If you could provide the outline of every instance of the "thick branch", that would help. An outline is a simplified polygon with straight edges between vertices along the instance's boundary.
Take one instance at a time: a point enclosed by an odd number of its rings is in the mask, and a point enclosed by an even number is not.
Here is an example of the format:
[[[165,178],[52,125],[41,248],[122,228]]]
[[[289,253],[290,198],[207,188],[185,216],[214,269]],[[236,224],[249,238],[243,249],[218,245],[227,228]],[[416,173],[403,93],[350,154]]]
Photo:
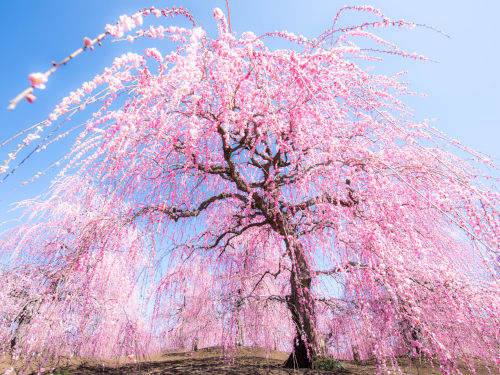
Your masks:
[[[339,199],[333,197],[327,192],[319,196],[315,197],[303,202],[293,205],[289,205],[288,208],[293,214],[298,211],[304,210],[310,207],[314,206],[319,203],[323,203],[327,202],[336,206],[351,207],[360,202],[357,200],[353,199],[352,193],[353,192],[349,191],[349,195],[350,201]],[[281,207],[282,211],[286,206],[282,205]]]
[[[130,220],[131,221],[138,217],[150,212],[160,212],[168,215],[172,219],[176,221],[181,218],[197,217],[200,213],[209,207],[213,202],[224,200],[228,198],[236,198],[240,200],[244,203],[247,203],[247,198],[240,194],[234,193],[222,193],[218,195],[210,197],[201,203],[196,209],[192,210],[184,210],[174,207],[146,207],[142,208],[135,213]]]
[[[356,270],[362,269],[366,269],[370,268],[368,265],[355,262],[351,261],[349,261],[344,267],[340,267],[334,268],[330,270],[321,270],[315,271],[316,275],[331,275],[342,272],[343,271],[347,271],[353,268]]]
[[[207,248],[213,248],[217,247],[222,240],[228,235],[233,234],[228,240],[226,244],[232,239],[242,234],[247,230],[251,228],[264,226],[268,224],[268,220],[263,220],[265,221],[254,223],[252,223],[238,230],[232,228],[219,235],[213,245],[212,245]]]

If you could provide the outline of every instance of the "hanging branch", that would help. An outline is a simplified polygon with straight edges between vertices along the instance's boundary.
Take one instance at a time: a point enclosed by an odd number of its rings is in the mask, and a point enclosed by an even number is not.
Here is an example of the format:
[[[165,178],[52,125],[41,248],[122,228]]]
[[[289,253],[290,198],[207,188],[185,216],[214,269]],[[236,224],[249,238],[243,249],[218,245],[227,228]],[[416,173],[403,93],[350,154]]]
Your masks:
[[[106,32],[99,35],[96,39],[91,40],[88,38],[84,38],[85,46],[80,48],[58,63],[53,62],[53,67],[44,74],[45,78],[47,78],[53,73],[61,66],[64,65],[82,52],[96,43],[100,43],[101,40],[104,39],[109,32]],[[33,92],[34,88],[33,85],[22,92],[12,100],[10,102],[11,104],[6,108],[10,110],[14,110],[19,101],[26,97]]]
[[[46,82],[48,77],[57,70],[60,66],[64,65],[89,47],[92,51],[95,43],[101,45],[100,41],[110,34],[118,38],[122,36],[124,31],[128,30],[135,27],[134,23],[130,26],[130,22],[142,24],[142,16],[146,16],[150,14],[154,14],[158,16],[162,14],[166,17],[177,15],[183,15],[191,21],[194,27],[197,27],[193,17],[187,10],[188,9],[182,7],[176,8],[175,6],[171,9],[166,8],[162,10],[151,7],[138,12],[131,17],[124,17],[125,19],[118,21],[116,26],[107,25],[105,33],[100,34],[97,38],[92,40],[87,37],[83,39],[85,46],[75,51],[59,63],[52,62],[53,66],[50,70],[43,74],[41,73],[36,73],[37,77],[40,81],[39,83],[43,83]],[[14,110],[19,101],[25,98],[30,102],[34,101],[36,98],[31,94],[37,85],[32,79],[32,86],[26,89],[10,102],[11,103],[8,107],[9,110]]]
[[[231,28],[230,12],[230,10],[228,0],[226,0],[226,2],[228,13],[228,22],[229,32],[232,33]]]

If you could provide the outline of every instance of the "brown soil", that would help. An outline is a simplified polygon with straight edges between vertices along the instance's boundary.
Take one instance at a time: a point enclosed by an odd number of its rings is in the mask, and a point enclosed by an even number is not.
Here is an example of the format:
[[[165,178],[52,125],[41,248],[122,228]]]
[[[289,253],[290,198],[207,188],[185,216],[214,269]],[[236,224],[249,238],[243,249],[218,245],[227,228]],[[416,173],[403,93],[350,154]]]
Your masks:
[[[288,357],[288,353],[276,351],[267,351],[267,359],[265,349],[261,348],[244,347],[240,349],[223,352],[221,348],[210,348],[202,349],[192,353],[183,351],[171,351],[151,356],[148,363],[127,364],[128,359],[124,358],[113,360],[73,358],[69,363],[66,359],[62,359],[56,367],[54,374],[65,375],[133,375],[177,375],[188,374],[199,375],[203,374],[214,375],[265,375],[306,374],[310,375],[331,374],[373,375],[377,373],[375,360],[364,361],[363,363],[356,363],[352,361],[342,361],[347,370],[328,371],[300,369],[296,370],[283,368],[283,364]],[[426,375],[439,374],[439,366],[432,367],[424,362],[414,361],[410,363],[407,359],[400,359],[399,364],[402,374]],[[5,356],[0,364],[0,374],[4,373],[11,365]],[[33,362],[31,374],[37,374],[39,370],[39,364]],[[485,368],[477,368],[476,375],[484,375],[489,374]],[[464,366],[460,366],[461,374],[470,374]],[[50,366],[46,365],[44,375],[49,373]],[[389,371],[393,372],[392,366],[388,365]],[[494,369],[491,374],[499,374]],[[18,375],[14,370],[10,375]]]

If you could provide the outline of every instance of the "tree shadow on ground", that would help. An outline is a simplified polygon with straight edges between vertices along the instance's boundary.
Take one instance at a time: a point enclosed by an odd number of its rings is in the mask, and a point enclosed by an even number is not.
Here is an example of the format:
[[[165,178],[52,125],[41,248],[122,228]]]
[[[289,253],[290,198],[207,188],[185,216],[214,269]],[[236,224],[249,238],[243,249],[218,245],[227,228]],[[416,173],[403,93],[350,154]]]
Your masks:
[[[350,370],[327,371],[303,369],[299,370],[287,369],[283,367],[284,360],[280,359],[268,359],[257,356],[241,355],[237,357],[205,356],[201,358],[191,358],[191,354],[182,355],[174,353],[166,353],[161,356],[165,359],[163,360],[138,365],[134,367],[128,366],[122,366],[115,368],[83,365],[70,369],[70,374],[93,375],[99,374],[116,375],[179,375],[188,374],[199,375],[203,374],[214,375],[265,375],[306,374],[312,375],[329,374],[350,374]]]

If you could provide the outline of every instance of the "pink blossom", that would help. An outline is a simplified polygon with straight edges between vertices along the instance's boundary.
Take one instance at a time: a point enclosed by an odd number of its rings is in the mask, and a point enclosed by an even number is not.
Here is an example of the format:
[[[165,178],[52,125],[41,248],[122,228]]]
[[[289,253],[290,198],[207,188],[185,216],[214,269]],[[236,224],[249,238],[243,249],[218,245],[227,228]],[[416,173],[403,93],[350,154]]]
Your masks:
[[[43,84],[47,82],[47,80],[48,80],[45,74],[41,73],[31,73],[29,76],[30,81],[32,86],[39,89],[44,89],[46,86]]]
[[[131,17],[128,17],[127,15],[124,15],[120,16],[120,22],[123,29],[123,31],[128,31],[134,28],[136,25],[134,21]]]
[[[217,20],[222,20],[224,18],[224,14],[220,8],[216,7],[213,12],[214,18]]]
[[[193,28],[192,34],[193,38],[197,40],[201,39],[205,35],[205,31],[201,28],[195,28],[194,30]]]
[[[143,21],[143,18],[141,13],[136,13],[136,15],[134,17],[134,21],[136,25],[142,25]]]
[[[413,346],[421,349],[422,348],[422,344],[418,341],[415,340],[411,341],[411,345]]]
[[[122,26],[121,25],[113,26],[108,24],[108,25],[105,26],[106,31],[111,35],[117,37],[115,38],[120,38],[124,35],[124,31]]]
[[[26,100],[30,103],[34,102],[37,98],[32,93],[28,93],[30,94],[27,94],[25,98],[26,98]]]
[[[86,46],[89,47],[92,51],[94,48],[92,44],[92,40],[90,38],[86,37],[83,40]]]
[[[54,265],[46,259],[57,259],[57,274],[64,274],[65,298],[50,306],[51,318],[35,313],[27,336],[38,353],[45,353],[44,343],[60,339],[61,353],[123,356],[123,347],[130,347],[128,358],[135,361],[150,341],[155,341],[147,351],[237,343],[290,349],[290,343],[313,344],[305,331],[294,328],[310,323],[318,333],[333,334],[330,347],[359,345],[361,353],[395,360],[412,346],[445,364],[464,355],[457,343],[493,364],[500,354],[494,344],[497,340],[500,292],[493,276],[500,270],[495,248],[484,258],[474,243],[460,240],[461,235],[476,239],[485,250],[498,242],[500,194],[477,182],[474,166],[441,148],[443,142],[463,146],[406,117],[412,113],[396,95],[407,93],[407,84],[394,77],[373,75],[342,58],[342,53],[372,58],[368,51],[363,52],[352,42],[362,36],[382,45],[380,52],[403,53],[395,45],[357,27],[340,30],[334,46],[323,36],[299,49],[279,50],[267,49],[264,39],[247,32],[237,41],[225,31],[225,23],[220,21],[218,38],[198,43],[205,33],[198,28],[149,28],[149,37],[175,36],[180,48],[162,56],[156,48],[148,48],[143,56],[131,53],[116,58],[111,67],[63,99],[50,118],[97,103],[94,115],[89,117],[67,156],[35,175],[41,177],[59,164],[67,177],[56,182],[46,198],[21,202],[25,220],[0,236],[0,257],[17,255],[22,263],[37,264],[37,269],[2,270],[0,303],[13,318],[25,303],[1,299],[22,286],[27,298],[54,295]],[[147,232],[167,243],[178,242],[158,285],[149,259]],[[151,274],[151,287],[157,288],[156,317],[137,315],[143,286],[137,286],[137,274]],[[340,276],[341,295],[331,294],[321,275]],[[122,16],[117,25],[105,28],[116,37],[133,26],[128,17]],[[301,44],[303,39],[285,31],[266,34]],[[495,163],[476,151],[462,148],[482,163]],[[49,146],[74,131],[67,128],[47,142]],[[41,128],[31,133],[26,129],[25,144],[36,141]],[[106,94],[85,95],[103,83]],[[345,7],[349,9],[381,14],[369,7]],[[0,171],[6,172],[21,143]],[[224,21],[224,14],[217,7],[214,18]],[[72,337],[66,333],[77,328],[82,332]],[[157,245],[158,258],[168,255]],[[148,68],[146,56],[157,59]],[[305,276],[310,286],[298,287]],[[172,9],[167,14],[185,14]],[[300,313],[302,323],[293,317]]]

